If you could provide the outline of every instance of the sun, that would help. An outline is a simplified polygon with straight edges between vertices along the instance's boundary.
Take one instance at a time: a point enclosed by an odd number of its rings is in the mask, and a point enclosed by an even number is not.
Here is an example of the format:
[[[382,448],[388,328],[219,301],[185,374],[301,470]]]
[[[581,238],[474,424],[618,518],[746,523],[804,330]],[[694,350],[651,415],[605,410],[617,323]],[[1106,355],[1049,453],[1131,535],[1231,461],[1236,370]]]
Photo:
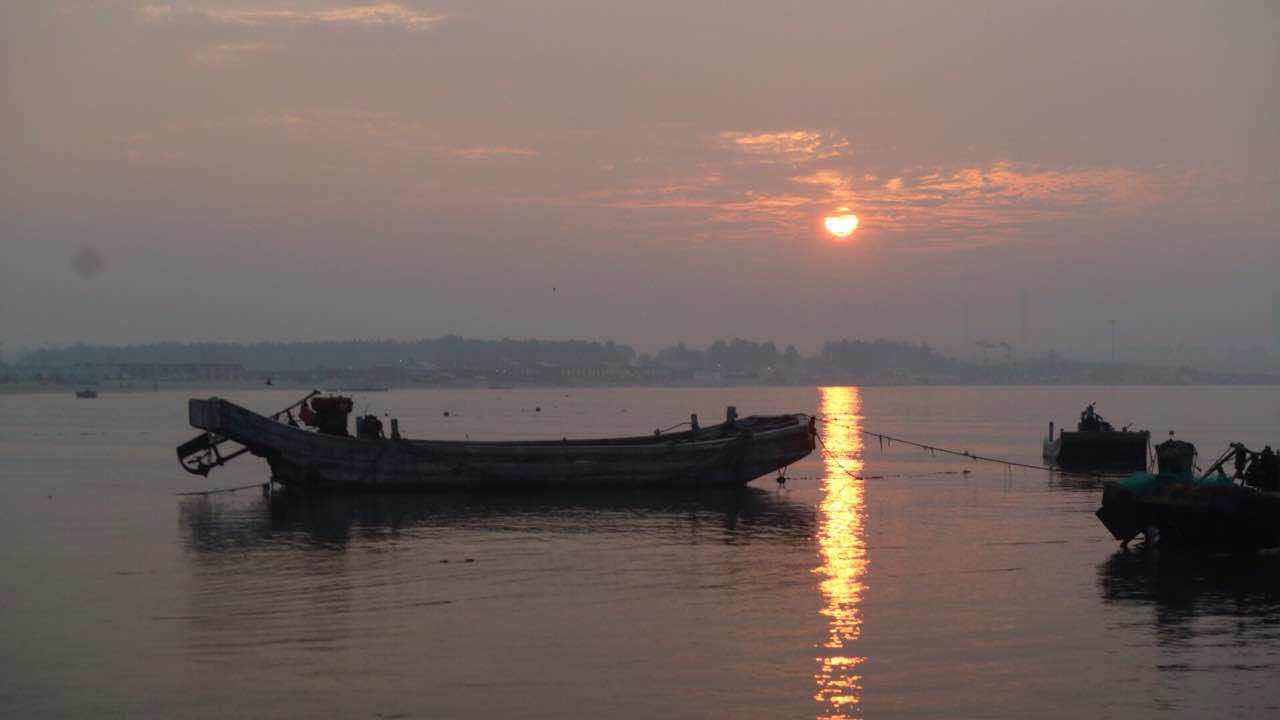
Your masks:
[[[857,228],[859,223],[857,216],[847,208],[841,207],[834,214],[826,216],[824,220],[825,227],[829,233],[838,238],[844,239],[852,235]]]

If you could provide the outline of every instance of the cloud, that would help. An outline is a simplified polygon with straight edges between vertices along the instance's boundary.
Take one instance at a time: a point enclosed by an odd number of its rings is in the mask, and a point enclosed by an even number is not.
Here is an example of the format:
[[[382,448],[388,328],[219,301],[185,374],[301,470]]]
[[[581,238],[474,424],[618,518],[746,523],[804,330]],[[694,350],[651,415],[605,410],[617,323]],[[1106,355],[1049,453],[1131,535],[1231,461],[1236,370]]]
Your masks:
[[[371,137],[405,136],[423,131],[423,124],[404,118],[397,113],[354,109],[328,108],[264,111],[228,118],[221,123],[225,125],[280,129],[295,133],[301,136],[310,135],[325,136],[342,135]]]
[[[802,129],[760,132],[724,131],[717,134],[716,139],[722,145],[754,161],[800,163],[839,157],[849,149],[850,144],[848,139],[830,132]]]
[[[145,20],[158,23],[204,22],[228,26],[261,28],[324,27],[339,29],[373,29],[386,28],[417,32],[429,30],[444,19],[443,15],[416,10],[394,2],[388,2],[322,7],[310,7],[297,3],[266,6],[249,6],[214,2],[206,3],[168,2],[144,5],[137,11]]]
[[[518,160],[536,157],[540,154],[535,150],[525,147],[516,147],[501,145],[495,146],[474,146],[454,149],[449,153],[454,157],[466,160],[475,160],[480,161],[506,159],[514,159]]]
[[[823,169],[804,175],[792,177],[791,180],[796,183],[822,189],[833,195],[842,195],[852,192],[853,179],[839,171],[831,169]]]
[[[373,183],[380,177],[394,183],[434,166],[457,166],[465,164],[481,173],[486,166],[528,161],[541,156],[541,152],[525,143],[487,137],[483,131],[471,131],[462,139],[428,122],[401,113],[344,108],[301,108],[258,111],[205,120],[195,125],[166,125],[118,137],[116,144],[127,163],[137,166],[186,165],[205,167],[221,165],[223,156],[216,148],[230,144],[256,148],[256,157],[280,157],[279,153],[289,153],[290,163],[309,163],[327,173],[341,167],[361,167],[361,175]]]
[[[581,205],[628,213],[627,226],[639,228],[650,222],[666,231],[703,239],[807,242],[819,235],[822,216],[841,206],[851,207],[861,220],[859,235],[900,248],[958,248],[1012,242],[1030,242],[1058,223],[1143,212],[1185,197],[1193,189],[1193,175],[1166,167],[1055,167],[996,158],[985,162],[904,167],[882,160],[874,166],[856,162],[851,141],[831,132],[803,129],[765,132],[722,131],[698,148],[679,135],[660,138],[633,156],[644,161],[601,158],[625,183],[591,189],[571,198],[546,196],[539,201]]]
[[[258,113],[228,120],[228,124],[280,132],[293,141],[318,143],[323,145],[354,150],[388,150],[412,156],[471,161],[526,160],[540,156],[538,151],[526,146],[500,143],[460,145],[427,123],[398,113],[344,109],[310,109],[302,110]]]
[[[252,56],[274,52],[280,50],[281,46],[273,43],[257,42],[231,42],[210,45],[192,52],[191,59],[195,64],[216,69],[238,66]]]
[[[1033,164],[997,161],[984,166],[969,166],[947,170],[938,168],[916,178],[912,188],[917,196],[948,202],[964,201],[996,206],[1029,205],[1041,204],[1052,207],[1070,207],[1086,205],[1118,206],[1128,204],[1145,204],[1159,200],[1171,184],[1179,182],[1179,178],[1161,177],[1160,173],[1120,167],[1064,168],[1048,168]]]
[[[840,207],[850,207],[861,219],[857,239],[897,248],[962,248],[1005,243],[1033,243],[1064,234],[1063,223],[1135,216],[1155,209],[1182,206],[1197,196],[1198,175],[1171,167],[1055,166],[996,158],[988,161],[902,166],[887,158],[856,160],[852,143],[840,135],[810,129],[747,134],[739,131],[709,132],[688,126],[645,127],[632,132],[539,134],[535,144],[518,135],[487,135],[474,128],[449,130],[408,114],[357,109],[314,108],[260,111],[209,122],[202,128],[144,133],[123,140],[129,162],[140,165],[182,162],[199,167],[219,165],[221,153],[199,151],[232,142],[257,149],[258,156],[287,152],[291,168],[305,162],[337,194],[356,178],[383,202],[441,202],[500,203],[590,210],[592,229],[618,236],[618,227],[651,243],[690,239],[711,242],[809,243],[822,238],[822,217]],[[360,167],[359,174],[334,172],[343,167]],[[544,156],[555,161],[526,162]],[[455,182],[464,171],[468,182]]]

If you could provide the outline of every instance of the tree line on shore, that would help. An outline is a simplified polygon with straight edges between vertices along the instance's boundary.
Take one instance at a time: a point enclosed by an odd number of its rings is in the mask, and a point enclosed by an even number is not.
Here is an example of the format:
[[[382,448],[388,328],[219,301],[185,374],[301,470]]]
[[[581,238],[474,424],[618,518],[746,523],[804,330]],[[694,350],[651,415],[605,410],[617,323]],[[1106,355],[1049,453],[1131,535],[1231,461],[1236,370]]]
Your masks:
[[[33,350],[19,360],[20,365],[51,368],[96,365],[189,363],[232,363],[254,372],[303,371],[313,369],[435,368],[492,374],[515,367],[644,369],[663,368],[685,373],[700,371],[731,377],[762,380],[842,380],[885,382],[1186,384],[1191,383],[1276,383],[1272,376],[1214,373],[1186,367],[1158,367],[1121,363],[1104,363],[1067,359],[1053,353],[995,363],[972,363],[941,354],[928,344],[881,339],[873,340],[846,339],[826,341],[813,355],[802,354],[793,344],[780,349],[775,342],[737,338],[717,340],[702,348],[680,342],[651,353],[639,353],[629,345],[608,341],[517,339],[476,339],[450,335],[409,341],[385,339],[281,342],[167,342],[127,345],[78,344]]]
[[[798,368],[817,364],[841,368],[896,367],[917,371],[950,372],[964,364],[935,352],[929,345],[887,340],[842,340],[826,342],[816,354],[805,356],[792,344],[781,349],[772,341],[760,342],[738,338],[717,340],[700,349],[680,342],[651,353],[637,353],[632,346],[611,341],[512,339],[485,340],[448,335],[437,338],[408,341],[375,339],[360,340],[279,342],[165,342],[125,345],[79,344],[33,349],[19,360],[21,364],[47,366],[140,363],[236,363],[253,370],[303,369],[316,366],[361,368],[410,363],[452,368],[497,369],[514,364],[541,364],[565,367],[630,366],[657,366],[734,371],[756,371],[774,368]]]

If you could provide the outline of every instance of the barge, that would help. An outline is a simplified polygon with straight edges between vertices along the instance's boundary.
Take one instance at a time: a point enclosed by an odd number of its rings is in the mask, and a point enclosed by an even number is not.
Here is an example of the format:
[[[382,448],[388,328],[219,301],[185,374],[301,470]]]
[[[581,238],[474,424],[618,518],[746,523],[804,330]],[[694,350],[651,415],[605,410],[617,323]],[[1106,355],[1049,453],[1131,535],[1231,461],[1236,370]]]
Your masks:
[[[222,398],[190,399],[189,424],[205,432],[176,448],[180,463],[191,473],[203,476],[245,452],[264,459],[270,468],[271,480],[296,489],[397,490],[458,490],[576,488],[613,489],[652,486],[689,487],[742,485],[801,460],[816,448],[815,418],[803,414],[739,417],[731,406],[723,423],[699,428],[696,415],[691,417],[689,430],[619,438],[510,441],[455,441],[402,439],[396,420],[391,420],[390,436],[384,434],[381,421],[373,416],[357,418],[355,436],[348,433],[347,417],[353,407],[350,399],[342,396],[321,397],[316,392],[273,416],[261,415]]]

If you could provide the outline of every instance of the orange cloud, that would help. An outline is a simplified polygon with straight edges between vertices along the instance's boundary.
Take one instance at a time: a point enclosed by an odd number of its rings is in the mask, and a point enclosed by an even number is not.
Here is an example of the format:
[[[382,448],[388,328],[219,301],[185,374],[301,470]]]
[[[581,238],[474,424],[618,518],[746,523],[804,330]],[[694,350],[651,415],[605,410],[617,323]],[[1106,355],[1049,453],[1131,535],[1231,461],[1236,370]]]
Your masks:
[[[182,20],[198,20],[220,24],[250,27],[274,27],[307,25],[319,27],[346,28],[397,28],[412,31],[426,31],[444,19],[443,15],[423,12],[394,2],[381,2],[348,6],[308,9],[300,4],[250,7],[213,2],[204,3],[166,2],[143,6],[139,11],[143,18],[156,22],[172,22]]]
[[[811,238],[816,220],[834,207],[847,206],[859,214],[864,228],[903,247],[967,247],[1018,239],[1036,227],[1069,219],[1136,211],[1171,200],[1189,188],[1189,177],[1164,170],[1115,167],[1053,168],[1001,159],[980,165],[886,168],[854,173],[845,160],[818,162],[819,135],[798,131],[749,135],[720,133],[717,138],[731,140],[719,161],[703,161],[699,170],[672,177],[638,178],[626,187],[594,191],[577,197],[576,203],[619,210],[677,212],[692,236],[730,238]],[[799,174],[785,172],[797,163],[779,167],[777,158],[792,157],[812,168]],[[742,162],[742,152],[757,158],[758,162]]]
[[[1168,188],[1170,179],[1128,168],[1073,168],[1053,169],[998,160],[984,167],[972,166],[949,170],[938,169],[915,179],[914,188],[916,192],[942,199],[964,199],[995,205],[1013,205],[1025,203],[1045,203],[1056,205],[1147,203],[1158,200]]]
[[[336,185],[349,180],[327,169],[357,164],[367,185],[380,180],[383,197],[438,202],[443,195],[478,204],[505,203],[582,208],[608,233],[620,227],[646,237],[732,241],[809,242],[820,236],[821,218],[837,207],[850,207],[860,218],[859,237],[898,248],[954,248],[1008,242],[1030,242],[1066,222],[1145,212],[1194,200],[1198,176],[1164,167],[1057,167],[999,159],[981,163],[898,167],[886,161],[855,163],[849,142],[837,136],[804,130],[762,133],[706,133],[686,126],[642,129],[639,133],[538,135],[536,146],[521,138],[462,135],[402,114],[348,109],[307,109],[255,113],[208,123],[205,128],[143,133],[124,142],[125,157],[132,163],[215,163],[221,156],[199,157],[200,133],[232,135],[236,141],[264,149],[306,144],[305,152],[293,152],[291,163],[310,157]],[[451,170],[423,173],[435,167],[462,165],[475,181],[453,187],[446,180],[424,193],[423,177],[449,178]],[[556,162],[523,163],[546,153]],[[838,157],[820,157],[831,148],[841,148]]]
[[[838,157],[849,148],[849,142],[846,138],[830,133],[811,130],[798,129],[755,133],[736,131],[725,131],[716,135],[717,141],[723,146],[731,149],[753,160],[763,162],[807,162]]]
[[[841,195],[852,192],[853,179],[838,171],[831,169],[823,169],[804,175],[792,177],[792,181],[799,184],[813,186],[824,189],[833,195]]]

